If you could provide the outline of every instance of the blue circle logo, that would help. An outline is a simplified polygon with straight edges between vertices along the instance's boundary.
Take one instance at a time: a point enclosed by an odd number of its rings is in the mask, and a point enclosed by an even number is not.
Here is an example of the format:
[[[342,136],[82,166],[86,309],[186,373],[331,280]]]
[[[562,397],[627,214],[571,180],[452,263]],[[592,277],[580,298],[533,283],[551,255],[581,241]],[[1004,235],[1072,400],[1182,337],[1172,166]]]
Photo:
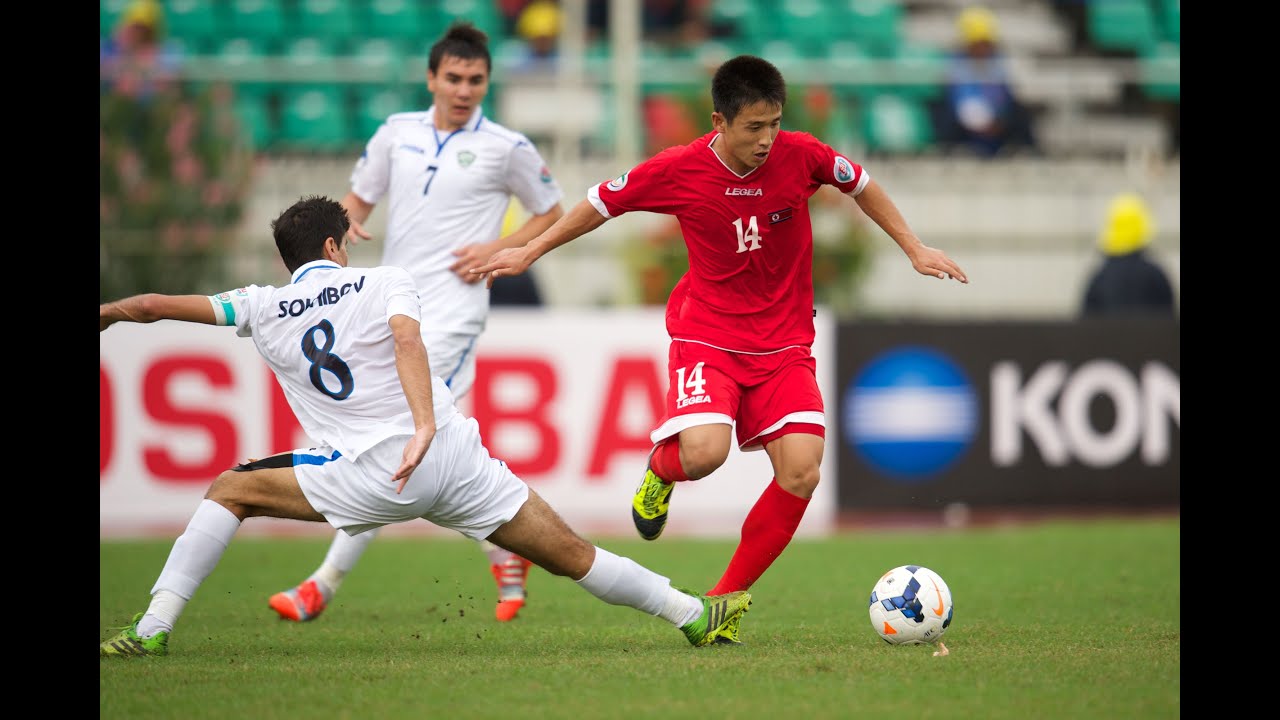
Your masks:
[[[962,370],[947,357],[935,351],[918,347],[906,347],[884,353],[873,359],[845,390],[842,429],[845,440],[870,465],[890,476],[905,481],[923,480],[947,468],[968,448],[976,432],[978,411],[975,391]]]

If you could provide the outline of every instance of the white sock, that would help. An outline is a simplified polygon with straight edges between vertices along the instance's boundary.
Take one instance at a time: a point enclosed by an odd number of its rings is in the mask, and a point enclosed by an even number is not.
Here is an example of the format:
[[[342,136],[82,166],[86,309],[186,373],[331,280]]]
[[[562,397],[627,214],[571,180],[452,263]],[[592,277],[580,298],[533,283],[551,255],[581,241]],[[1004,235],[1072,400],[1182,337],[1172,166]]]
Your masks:
[[[164,567],[151,591],[154,601],[138,627],[140,635],[146,636],[160,630],[170,631],[185,605],[214,568],[240,525],[240,520],[223,506],[211,500],[203,499],[192,517],[185,531],[175,542]],[[142,629],[145,625],[148,635],[143,635]]]
[[[479,543],[482,549],[485,553],[491,565],[500,565],[515,555],[515,554],[500,547],[486,540],[480,540]]]
[[[352,536],[341,530],[336,532],[334,539],[323,563],[308,579],[316,581],[326,601],[332,600],[347,574],[351,571],[370,544],[378,534],[379,529],[374,529]]]
[[[597,546],[595,559],[587,575],[577,581],[580,586],[603,601],[611,604],[628,606],[662,618],[679,627],[689,623],[698,617],[703,610],[701,601],[670,586],[669,579],[655,573],[627,558],[618,556]]]

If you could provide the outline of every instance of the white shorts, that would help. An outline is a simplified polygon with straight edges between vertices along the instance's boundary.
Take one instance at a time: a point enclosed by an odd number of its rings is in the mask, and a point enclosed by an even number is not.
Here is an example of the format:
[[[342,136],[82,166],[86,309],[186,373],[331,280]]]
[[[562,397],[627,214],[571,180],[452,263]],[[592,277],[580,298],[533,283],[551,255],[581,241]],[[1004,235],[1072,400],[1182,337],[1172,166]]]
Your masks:
[[[476,420],[456,415],[439,428],[425,457],[406,484],[403,492],[397,496],[391,477],[402,462],[404,448],[410,436],[388,438],[351,461],[328,446],[293,451],[294,470],[305,498],[331,525],[352,535],[389,524],[420,518],[479,540],[485,539],[499,527],[512,519],[528,499],[529,487],[509,470],[505,463],[491,457],[482,443]]]
[[[474,384],[476,373],[476,345],[477,335],[469,333],[439,333],[423,332],[423,340],[428,352],[428,360],[432,374],[441,378],[450,389],[455,399],[459,399],[468,393]]]

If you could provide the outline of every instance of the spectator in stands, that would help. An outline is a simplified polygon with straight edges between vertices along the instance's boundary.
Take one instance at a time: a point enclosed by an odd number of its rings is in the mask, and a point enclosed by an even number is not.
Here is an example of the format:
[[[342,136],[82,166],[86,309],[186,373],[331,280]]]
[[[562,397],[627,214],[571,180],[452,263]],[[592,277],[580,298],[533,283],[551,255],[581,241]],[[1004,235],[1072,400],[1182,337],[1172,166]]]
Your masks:
[[[960,48],[950,57],[946,75],[944,97],[935,114],[936,136],[943,147],[968,151],[982,157],[991,157],[1013,148],[1037,149],[1029,113],[1016,96],[1010,84],[1005,57],[999,47],[999,33],[997,19],[989,9],[975,6],[963,10],[957,21],[960,40]]]
[[[1111,202],[1104,227],[1098,238],[1098,245],[1105,258],[1089,279],[1083,298],[1081,313],[1084,317],[1131,315],[1173,316],[1175,312],[1174,296],[1171,283],[1165,271],[1147,255],[1146,250],[1155,231],[1154,223],[1146,205],[1138,195],[1127,193],[1116,196]]]
[[[515,33],[524,42],[525,52],[511,68],[511,72],[550,75],[554,74],[558,57],[558,45],[562,12],[555,0],[533,0],[521,10],[516,22]]]
[[[100,43],[100,79],[103,93],[113,93],[145,102],[175,85],[181,57],[177,51],[161,42],[163,11],[158,0],[135,0],[123,12],[111,36]]]

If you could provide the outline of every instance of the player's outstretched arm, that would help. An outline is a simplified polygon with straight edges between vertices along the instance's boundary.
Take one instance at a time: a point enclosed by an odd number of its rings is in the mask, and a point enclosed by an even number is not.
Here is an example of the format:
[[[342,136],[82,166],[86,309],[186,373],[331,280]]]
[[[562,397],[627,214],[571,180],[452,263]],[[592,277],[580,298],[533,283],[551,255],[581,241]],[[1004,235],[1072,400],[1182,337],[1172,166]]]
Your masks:
[[[547,252],[599,227],[608,220],[589,201],[584,199],[547,229],[521,247],[508,249],[497,252],[483,265],[470,270],[475,274],[488,274],[487,286],[491,288],[496,277],[519,275],[526,271],[531,264]]]
[[[151,293],[133,296],[100,305],[100,333],[116,322],[150,323],[164,319],[169,319],[214,325],[219,323],[209,297],[200,295],[186,295],[176,296]]]
[[[407,316],[398,314],[392,316],[389,321],[394,340],[396,368],[414,420],[415,434],[404,449],[402,463],[390,480],[398,484],[396,489],[397,495],[401,492],[408,480],[425,456],[436,433],[431,376],[426,348],[422,341],[419,322]]]
[[[519,228],[507,235],[488,242],[469,244],[452,252],[458,259],[448,268],[466,283],[475,283],[484,279],[482,275],[472,273],[471,270],[484,264],[496,253],[504,249],[520,247],[547,229],[564,215],[564,211],[560,203],[556,203],[551,209],[544,213],[532,216]]]
[[[887,193],[875,180],[871,179],[855,199],[860,208],[883,230],[891,237],[908,256],[917,272],[943,279],[951,278],[967,284],[968,278],[961,269],[940,250],[924,245],[911,229]]]

